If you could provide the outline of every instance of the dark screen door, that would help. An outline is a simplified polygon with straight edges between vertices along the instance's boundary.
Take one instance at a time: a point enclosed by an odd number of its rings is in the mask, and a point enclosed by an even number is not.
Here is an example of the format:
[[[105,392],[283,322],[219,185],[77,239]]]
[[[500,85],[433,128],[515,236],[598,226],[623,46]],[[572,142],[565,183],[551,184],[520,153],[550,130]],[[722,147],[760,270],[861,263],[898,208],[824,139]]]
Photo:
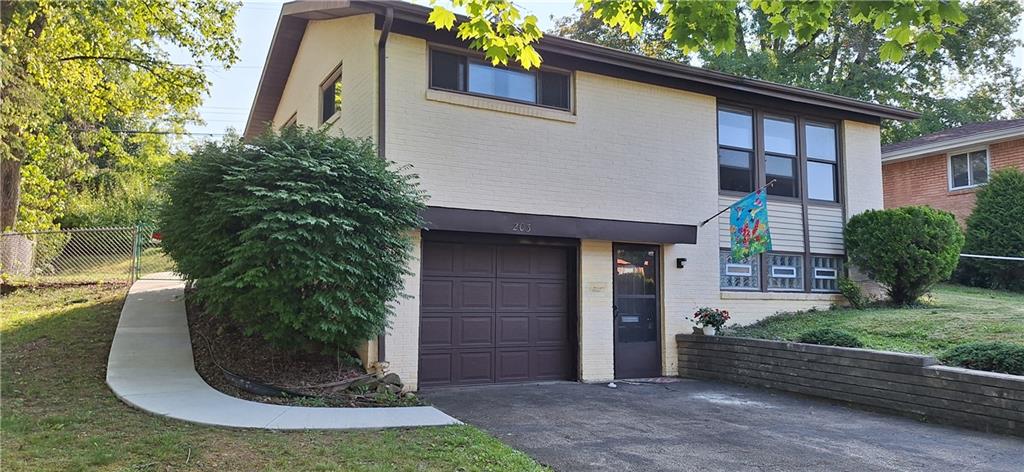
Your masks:
[[[616,378],[624,379],[661,376],[661,367],[658,333],[659,329],[658,317],[659,307],[658,300],[659,274],[657,246],[616,244],[613,251],[614,255],[613,304],[615,336],[614,362]]]

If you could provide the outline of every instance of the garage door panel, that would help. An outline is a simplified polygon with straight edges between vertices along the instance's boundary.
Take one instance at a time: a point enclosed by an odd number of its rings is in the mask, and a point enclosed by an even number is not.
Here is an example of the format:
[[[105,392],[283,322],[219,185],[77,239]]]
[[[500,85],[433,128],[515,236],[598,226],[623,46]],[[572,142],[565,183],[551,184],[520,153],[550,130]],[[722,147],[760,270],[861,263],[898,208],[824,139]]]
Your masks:
[[[453,378],[453,382],[462,384],[485,383],[492,383],[494,380],[494,350],[464,351],[455,351],[455,368]]]
[[[533,247],[531,254],[532,276],[559,279],[564,280],[568,274],[568,252],[562,248],[542,247]]]
[[[457,344],[459,347],[482,346],[490,346],[494,344],[494,318],[492,314],[476,315],[467,315],[463,314],[458,317],[458,327]]]
[[[444,315],[435,315],[431,315],[421,317],[420,324],[420,341],[421,349],[448,348],[454,347],[454,324],[453,320],[454,314]]]
[[[534,379],[543,380],[555,380],[568,378],[571,374],[571,354],[568,348],[553,348],[551,349],[536,349],[531,351],[531,375]]]
[[[526,315],[515,315],[499,314],[497,317],[497,346],[530,345],[530,317]]]
[[[543,315],[538,315],[532,318],[531,332],[532,334],[532,341],[534,345],[557,345],[562,346],[566,345],[569,337],[569,320],[567,315],[563,314],[547,314]]]
[[[531,288],[530,281],[520,280],[506,280],[498,279],[498,302],[497,311],[525,311],[529,309]]]
[[[419,379],[419,383],[424,386],[443,385],[453,384],[452,367],[453,356],[451,352],[441,352],[439,353],[421,353],[419,357],[420,370]]]
[[[497,369],[496,370],[496,382],[524,381],[531,379],[530,370],[530,350],[525,349],[511,350],[503,350],[499,349],[496,354]]]
[[[462,280],[456,281],[456,289],[459,294],[459,300],[458,309],[466,311],[494,311],[494,286],[495,284],[493,279],[486,279],[482,280]]]
[[[497,277],[504,277],[531,276],[531,255],[529,246],[503,246],[498,248],[498,266]]]
[[[436,279],[424,279],[421,283],[421,311],[452,311],[455,307],[455,282],[452,280]]]
[[[567,283],[563,281],[538,281],[533,284],[530,309],[538,311],[566,311],[568,307],[568,300]]]
[[[469,246],[462,244],[432,242],[423,246],[421,260],[422,272],[423,276],[436,276],[493,277],[495,273],[495,249],[490,246]]]

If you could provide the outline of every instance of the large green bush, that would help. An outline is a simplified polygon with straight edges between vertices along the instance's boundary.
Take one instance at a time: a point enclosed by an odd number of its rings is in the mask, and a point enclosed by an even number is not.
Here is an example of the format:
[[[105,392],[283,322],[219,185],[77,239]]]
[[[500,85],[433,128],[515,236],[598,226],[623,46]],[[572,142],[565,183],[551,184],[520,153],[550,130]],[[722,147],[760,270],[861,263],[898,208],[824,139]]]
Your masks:
[[[1010,168],[993,173],[989,182],[978,191],[975,209],[967,220],[966,241],[962,252],[969,254],[1024,257],[1024,172]],[[1024,291],[1024,262],[971,258],[962,258],[955,277],[961,283],[983,287]]]
[[[176,165],[168,181],[167,202],[161,212],[160,229],[165,250],[176,261],[179,272],[195,283],[197,297],[211,314],[229,316],[251,333],[257,333],[278,345],[326,350],[348,349],[386,329],[393,301],[400,297],[410,253],[410,231],[420,225],[419,213],[425,198],[417,186],[416,177],[379,158],[370,141],[335,137],[303,128],[290,127],[278,134],[268,134],[246,143],[235,137],[199,147],[190,158]]]
[[[796,342],[811,344],[846,347],[861,348],[864,346],[861,340],[848,332],[832,328],[825,327],[809,330],[800,334]]]
[[[1020,375],[1024,375],[1024,346],[1003,342],[993,342],[975,342],[957,346],[941,354],[939,358],[944,364],[974,369]]]
[[[851,218],[844,231],[845,241],[850,262],[885,287],[889,297],[894,304],[904,305],[913,303],[935,283],[949,278],[956,266],[964,239],[963,233],[951,213],[917,206],[881,210],[869,210]]]

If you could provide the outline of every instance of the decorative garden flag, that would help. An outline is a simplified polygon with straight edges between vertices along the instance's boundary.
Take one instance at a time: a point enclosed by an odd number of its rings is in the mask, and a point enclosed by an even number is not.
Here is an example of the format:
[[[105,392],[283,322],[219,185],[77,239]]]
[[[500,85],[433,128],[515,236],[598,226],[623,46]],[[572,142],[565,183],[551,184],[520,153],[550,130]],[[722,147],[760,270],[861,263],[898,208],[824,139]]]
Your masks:
[[[767,194],[765,188],[761,188],[733,204],[730,215],[731,253],[733,261],[740,261],[772,249],[772,244],[768,224]]]

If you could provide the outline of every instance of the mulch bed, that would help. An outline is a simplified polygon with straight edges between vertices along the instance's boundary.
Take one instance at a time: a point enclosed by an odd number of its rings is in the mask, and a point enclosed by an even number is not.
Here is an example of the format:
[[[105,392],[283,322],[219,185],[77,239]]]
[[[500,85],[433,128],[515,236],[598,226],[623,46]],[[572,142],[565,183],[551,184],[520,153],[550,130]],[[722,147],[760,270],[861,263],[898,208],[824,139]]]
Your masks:
[[[196,370],[204,380],[214,388],[226,394],[240,398],[267,403],[303,406],[348,407],[387,406],[407,406],[419,404],[413,394],[382,395],[366,389],[346,389],[344,384],[353,381],[360,384],[368,377],[363,368],[345,361],[352,358],[345,354],[337,356],[282,349],[269,343],[257,335],[248,336],[227,317],[207,315],[202,306],[187,296],[186,307]],[[261,384],[290,392],[288,396],[261,395],[251,390],[260,390]],[[251,382],[249,389],[240,388],[238,377]],[[234,383],[230,378],[230,374],[236,374]]]

